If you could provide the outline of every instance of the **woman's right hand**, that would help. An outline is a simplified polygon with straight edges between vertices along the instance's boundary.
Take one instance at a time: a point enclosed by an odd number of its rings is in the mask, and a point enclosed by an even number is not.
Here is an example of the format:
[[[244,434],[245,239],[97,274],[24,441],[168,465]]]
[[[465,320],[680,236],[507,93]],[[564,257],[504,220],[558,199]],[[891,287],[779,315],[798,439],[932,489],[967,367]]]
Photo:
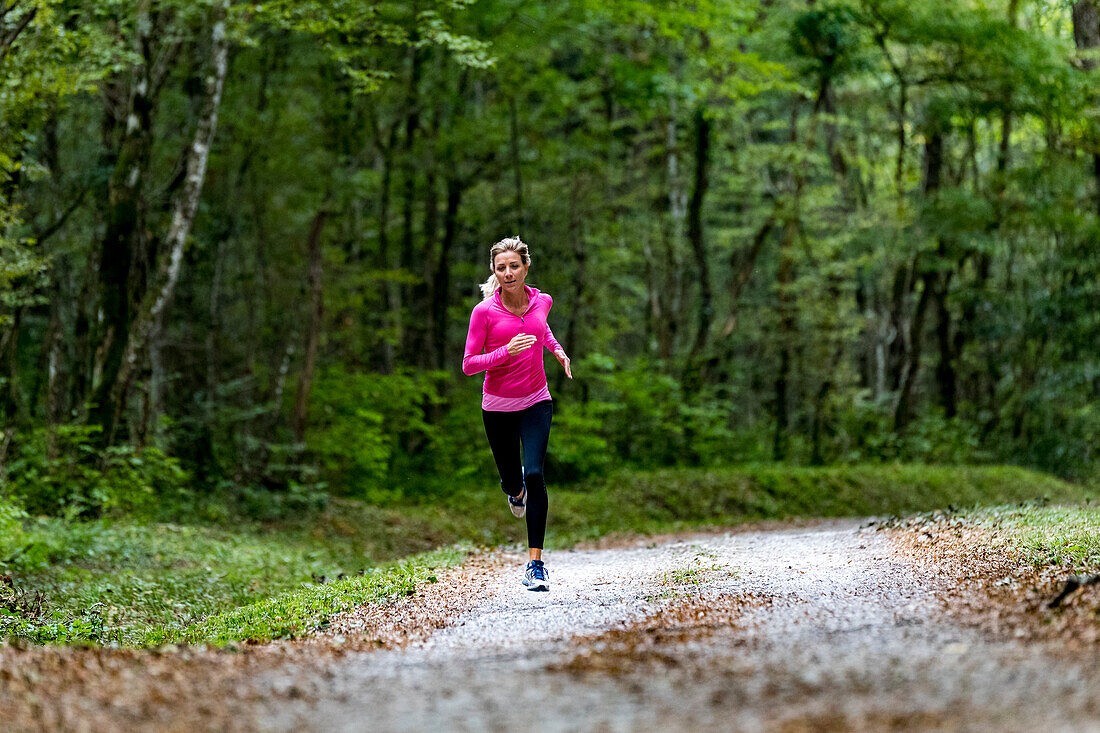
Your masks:
[[[533,346],[537,339],[534,335],[521,333],[517,335],[506,345],[506,349],[509,355],[513,356],[526,350]]]

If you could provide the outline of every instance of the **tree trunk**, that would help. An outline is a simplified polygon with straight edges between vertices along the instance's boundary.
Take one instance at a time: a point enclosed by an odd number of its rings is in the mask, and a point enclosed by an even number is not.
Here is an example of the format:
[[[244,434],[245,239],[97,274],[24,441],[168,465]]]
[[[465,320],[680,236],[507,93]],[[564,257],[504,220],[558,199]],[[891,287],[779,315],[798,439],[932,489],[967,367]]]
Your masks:
[[[934,285],[934,277],[932,273],[926,273],[922,278],[923,285],[920,297],[911,321],[908,359],[903,370],[903,380],[899,390],[899,396],[895,411],[894,430],[900,432],[905,429],[912,417],[912,408],[911,404],[914,387],[919,371],[921,356],[921,344],[927,307]]]
[[[702,210],[709,183],[708,167],[710,152],[710,124],[701,105],[695,111],[693,122],[695,137],[695,168],[693,188],[687,212],[687,237],[693,252],[696,270],[695,279],[699,282],[700,296],[696,334],[687,361],[690,378],[687,382],[696,382],[706,378],[700,372],[699,357],[705,347],[708,338],[713,316],[712,295],[702,219]],[[696,388],[700,385],[692,384]]]
[[[170,228],[164,240],[168,250],[158,258],[158,265],[154,286],[147,291],[129,333],[121,365],[110,389],[106,406],[111,412],[104,431],[105,444],[112,445],[131,381],[141,356],[146,353],[152,340],[159,337],[165,311],[173,295],[180,274],[185,244],[195,217],[204,180],[209,153],[216,131],[219,108],[228,66],[228,41],[226,33],[226,19],[228,12],[228,0],[218,0],[212,11],[211,56],[202,108],[196,130],[188,149],[185,179],[173,202]]]
[[[6,377],[0,397],[0,410],[6,426],[14,424],[22,427],[26,420],[26,407],[22,395],[21,379],[19,367],[18,346],[22,329],[25,307],[20,306],[15,308],[10,327],[4,331],[3,336],[0,340],[0,358],[3,364],[3,373]]]
[[[937,342],[939,349],[939,361],[936,372],[936,376],[940,391],[940,400],[945,412],[945,418],[954,418],[957,414],[957,374],[955,364],[957,354],[954,349],[955,342],[953,338],[951,317],[947,302],[951,277],[951,272],[935,277],[935,288],[933,294],[937,318]]]
[[[824,138],[826,153],[840,189],[846,211],[854,211],[857,204],[859,186],[852,185],[850,167],[839,145],[839,130],[835,119],[837,114],[835,96],[830,79],[825,76],[821,82],[818,97],[815,103],[814,114],[822,110],[829,116],[823,125],[825,133]]]
[[[513,176],[514,194],[514,203],[516,222],[516,233],[520,236],[526,236],[524,230],[525,222],[522,170],[520,165],[518,111],[515,97],[509,97],[510,152]]]
[[[1100,4],[1095,0],[1078,0],[1074,5],[1072,10],[1073,30],[1076,47],[1083,51],[1093,51],[1100,48]],[[1100,152],[1093,153],[1093,174],[1097,185],[1096,208],[1097,216],[1100,217]],[[1087,71],[1093,71],[1097,66],[1097,60],[1090,58],[1082,58],[1082,67]]]
[[[314,374],[323,314],[322,267],[322,255],[321,236],[327,215],[327,200],[312,221],[308,238],[308,278],[310,285],[310,318],[307,331],[305,359],[296,394],[293,422],[294,441],[300,451],[304,445],[304,439],[308,413],[308,398]]]
[[[826,372],[826,376],[820,385],[814,397],[814,413],[811,431],[811,454],[810,461],[811,465],[819,466],[825,464],[825,457],[822,448],[822,438],[826,430],[828,410],[828,397],[834,386],[836,375],[844,354],[844,345],[842,341],[836,347]]]
[[[666,126],[666,165],[668,180],[669,210],[672,226],[672,242],[678,244],[683,236],[684,223],[687,211],[687,194],[684,189],[679,171],[678,138],[677,118],[678,110],[678,103],[675,95],[671,95],[669,101],[670,108],[668,120]]]
[[[142,193],[149,165],[153,142],[153,116],[155,104],[150,69],[154,54],[153,24],[148,2],[143,2],[138,12],[134,53],[142,61],[132,69],[129,85],[118,84],[129,103],[124,119],[123,134],[108,191],[104,237],[101,245],[98,270],[101,296],[97,361],[91,386],[94,391],[90,416],[91,421],[101,426],[104,443],[108,445],[113,438],[118,406],[114,404],[118,380],[136,312],[146,292],[147,273],[134,265],[145,260],[146,241],[145,204]]]
[[[416,311],[425,315],[420,321],[418,364],[421,368],[434,368],[437,361],[435,354],[435,319],[436,313],[435,276],[438,269],[442,246],[439,235],[438,183],[434,164],[429,164],[425,173],[424,216],[424,227],[423,236],[425,252],[421,283],[416,289]]]
[[[46,403],[42,413],[46,418],[49,425],[49,410],[50,392],[55,386],[60,376],[57,370],[60,366],[61,349],[60,345],[63,340],[61,310],[63,304],[67,304],[67,299],[63,299],[63,282],[68,278],[69,258],[64,255],[55,260],[51,270],[47,288],[48,297],[47,318],[47,327],[39,349],[29,394],[28,413],[33,416],[38,415],[40,403]]]
[[[671,369],[678,329],[681,298],[678,272],[680,267],[677,255],[677,250],[683,237],[687,205],[687,196],[679,170],[678,137],[677,117],[678,113],[678,102],[675,95],[669,95],[669,116],[665,126],[666,168],[668,195],[668,218],[660,233],[664,263],[652,268],[651,288],[656,290],[654,299],[658,358],[665,363],[666,369]]]
[[[403,153],[402,250],[398,252],[392,252],[388,268],[395,273],[403,269],[404,260],[415,258],[414,223],[414,208],[416,197],[416,178],[419,167],[414,157],[416,141],[421,126],[419,86],[421,76],[422,54],[414,44],[410,49],[410,73],[405,100],[406,115],[404,128]],[[400,359],[404,360],[416,340],[406,336],[403,314],[404,304],[408,302],[407,287],[397,282],[390,281],[390,317],[396,349]],[[414,32],[412,39],[415,43],[418,39]]]
[[[776,426],[773,443],[773,459],[777,461],[785,460],[788,456],[790,439],[789,434],[789,386],[793,344],[796,330],[794,298],[790,290],[794,277],[794,264],[791,252],[797,230],[797,221],[792,214],[788,214],[780,241],[780,262],[777,274],[778,301],[780,326],[779,341],[779,353],[780,361],[775,383],[775,398]]]
[[[907,110],[908,96],[908,88],[906,80],[899,75],[899,90],[897,124],[897,129],[896,133],[898,149],[895,168],[895,186],[899,209],[903,204],[905,195],[904,176],[907,139],[905,118]]]
[[[96,312],[98,280],[96,270],[96,259],[89,256],[81,277],[78,296],[76,301],[72,335],[72,367],[67,402],[74,412],[74,417],[77,422],[84,422],[88,417],[88,400],[94,384],[96,358],[93,346],[93,324]]]
[[[219,239],[216,249],[213,275],[210,284],[208,329],[205,342],[206,358],[206,407],[205,411],[208,429],[213,425],[217,392],[220,379],[220,356],[219,341],[222,325],[221,287],[226,256],[229,233],[227,230]]]
[[[2,11],[0,27],[0,64],[4,61],[20,35],[26,31],[35,18],[39,9],[35,7],[26,9],[22,14],[9,20],[6,15],[17,7],[18,2],[12,2],[10,6],[6,2],[0,7]]]
[[[736,250],[731,254],[729,263],[731,274],[729,293],[729,311],[722,335],[728,337],[736,328],[740,297],[750,279],[764,244],[775,225],[775,212],[773,212],[756,233],[747,252]]]
[[[894,426],[897,431],[903,431],[912,417],[912,403],[914,387],[918,378],[922,353],[924,322],[928,304],[935,291],[939,272],[931,268],[921,274],[923,286],[916,310],[911,320],[907,345],[907,358],[903,367],[903,377],[895,410]],[[939,130],[933,130],[928,135],[925,145],[923,166],[924,176],[922,191],[926,198],[933,196],[941,188],[944,157],[943,152],[944,144],[943,133]],[[920,260],[919,255],[914,270],[919,271]]]
[[[563,347],[571,359],[577,350],[580,328],[585,316],[583,305],[584,292],[587,284],[588,247],[584,235],[584,224],[581,214],[581,203],[582,193],[580,180],[574,179],[570,192],[570,211],[569,236],[576,265],[573,281],[573,287],[568,306],[568,323],[564,336]],[[561,391],[565,384],[566,376],[563,370],[558,370],[556,389]]]
[[[654,334],[656,358],[666,364],[671,357],[672,349],[671,331],[667,311],[667,299],[664,285],[665,281],[664,272],[658,260],[658,254],[654,251],[651,238],[647,236],[642,243],[644,266],[644,276],[647,288],[648,305],[646,309],[647,323],[646,332]],[[662,231],[657,236],[664,236]]]
[[[452,176],[447,179],[447,198],[445,208],[442,239],[433,277],[431,312],[431,340],[435,368],[442,370],[446,368],[448,307],[450,303],[451,255],[457,235],[458,215],[464,190],[464,183]]]
[[[800,224],[800,197],[804,179],[802,171],[795,169],[790,172],[791,185],[790,200],[785,206],[783,231],[780,240],[777,281],[778,312],[780,325],[779,342],[779,367],[775,382],[775,402],[776,426],[773,444],[773,459],[779,461],[787,459],[789,451],[789,390],[792,355],[796,334],[796,301],[790,289],[794,280],[793,246]],[[796,102],[792,107],[790,115],[789,143],[793,146],[798,143],[798,107]]]
[[[383,157],[383,170],[379,200],[379,255],[380,267],[383,271],[390,267],[391,249],[388,230],[393,170],[394,163],[393,156],[396,149],[397,125],[390,127],[388,144],[383,145],[379,143]],[[393,329],[397,329],[400,315],[400,293],[391,278],[387,278],[384,289],[386,302],[383,307],[387,315],[386,325]],[[381,346],[382,358],[381,370],[385,374],[393,373],[396,366],[395,346],[392,335],[388,334],[383,337]]]

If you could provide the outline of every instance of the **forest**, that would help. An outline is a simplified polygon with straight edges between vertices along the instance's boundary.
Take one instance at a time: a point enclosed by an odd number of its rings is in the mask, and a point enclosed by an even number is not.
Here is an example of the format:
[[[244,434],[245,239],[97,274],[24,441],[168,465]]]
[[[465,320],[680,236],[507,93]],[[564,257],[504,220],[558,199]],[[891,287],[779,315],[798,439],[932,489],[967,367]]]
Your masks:
[[[459,485],[496,486],[479,410],[481,379],[462,376],[462,346],[494,241],[519,234],[532,248],[530,283],[554,296],[550,324],[573,362],[573,381],[547,360],[556,410],[547,471],[550,484],[578,483],[616,470],[775,463],[800,467],[892,463],[1019,465],[1080,482],[1097,477],[1100,455],[1100,4],[1095,0],[312,0],[2,0],[0,15],[0,476],[6,510],[73,518],[294,510],[341,496],[379,506],[440,498]]]

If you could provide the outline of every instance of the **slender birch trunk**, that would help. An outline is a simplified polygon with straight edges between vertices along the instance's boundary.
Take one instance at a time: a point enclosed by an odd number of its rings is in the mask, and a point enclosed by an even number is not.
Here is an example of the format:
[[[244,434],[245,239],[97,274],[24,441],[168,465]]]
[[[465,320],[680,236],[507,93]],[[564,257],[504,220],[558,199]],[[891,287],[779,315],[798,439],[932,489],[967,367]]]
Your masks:
[[[195,217],[204,180],[209,153],[216,131],[218,115],[228,64],[228,39],[225,31],[229,0],[218,0],[212,10],[211,61],[207,74],[205,94],[201,115],[187,155],[185,180],[173,203],[170,228],[164,240],[167,250],[158,257],[158,267],[153,286],[147,292],[130,332],[121,366],[110,391],[109,404],[114,412],[105,432],[107,445],[112,443],[131,382],[141,356],[147,352],[150,344],[160,334],[164,313],[172,297],[179,278],[185,245]]]

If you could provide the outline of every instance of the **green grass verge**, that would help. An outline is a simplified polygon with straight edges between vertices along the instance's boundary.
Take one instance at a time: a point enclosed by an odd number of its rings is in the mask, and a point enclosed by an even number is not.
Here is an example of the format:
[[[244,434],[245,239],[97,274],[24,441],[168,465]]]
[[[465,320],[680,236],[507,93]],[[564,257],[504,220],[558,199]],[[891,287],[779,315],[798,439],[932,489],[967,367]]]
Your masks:
[[[407,591],[408,585],[458,556],[454,550],[418,555],[400,564],[378,565],[379,559],[357,550],[347,537],[329,536],[297,527],[276,529],[246,526],[236,531],[215,527],[168,525],[139,525],[108,521],[68,522],[58,519],[38,519],[27,523],[24,531],[29,544],[1,568],[13,577],[14,589],[0,585],[0,636],[22,638],[37,642],[88,642],[140,646],[178,641],[201,642],[275,638],[300,634],[319,613],[333,613],[340,608],[339,597],[369,599]],[[250,618],[246,609],[268,605],[267,627]],[[319,583],[343,574],[348,577],[335,583]],[[238,609],[240,617],[225,617],[225,611]],[[40,592],[46,603],[37,603]]]
[[[170,632],[162,637],[153,634],[147,641],[225,644],[241,640],[257,642],[281,638],[296,638],[324,626],[331,616],[362,604],[413,593],[418,584],[437,581],[435,572],[458,563],[465,553],[452,548],[427,553],[355,576],[345,578],[329,584],[312,585],[262,601],[216,614],[178,632]]]
[[[494,544],[524,541],[524,523],[511,517],[500,492],[488,480],[482,488],[460,490],[436,503],[382,509],[347,500],[334,500],[321,512],[276,524],[226,527],[133,524],[105,521],[71,523],[56,519],[23,522],[24,550],[0,565],[26,593],[19,597],[0,587],[0,635],[44,642],[92,642],[139,646],[177,641],[222,643],[296,636],[317,627],[329,615],[352,605],[403,593],[459,557],[457,551],[430,552],[457,543]],[[1079,503],[1093,496],[1092,490],[1012,467],[874,466],[815,468],[762,465],[712,469],[674,469],[650,472],[626,471],[576,487],[552,487],[548,547],[558,548],[611,533],[656,533],[769,519],[905,514],[949,507],[992,506],[1041,498],[1053,503]],[[332,577],[347,575],[337,583],[314,584],[316,576]],[[46,605],[36,607],[35,592],[43,593]],[[406,562],[384,566],[380,564],[411,557]]]
[[[1100,573],[1100,506],[1050,506],[1026,505],[982,509],[966,513],[967,517],[995,531],[1001,538],[1022,551],[1030,561],[1038,566],[1060,566],[1073,573]]]

